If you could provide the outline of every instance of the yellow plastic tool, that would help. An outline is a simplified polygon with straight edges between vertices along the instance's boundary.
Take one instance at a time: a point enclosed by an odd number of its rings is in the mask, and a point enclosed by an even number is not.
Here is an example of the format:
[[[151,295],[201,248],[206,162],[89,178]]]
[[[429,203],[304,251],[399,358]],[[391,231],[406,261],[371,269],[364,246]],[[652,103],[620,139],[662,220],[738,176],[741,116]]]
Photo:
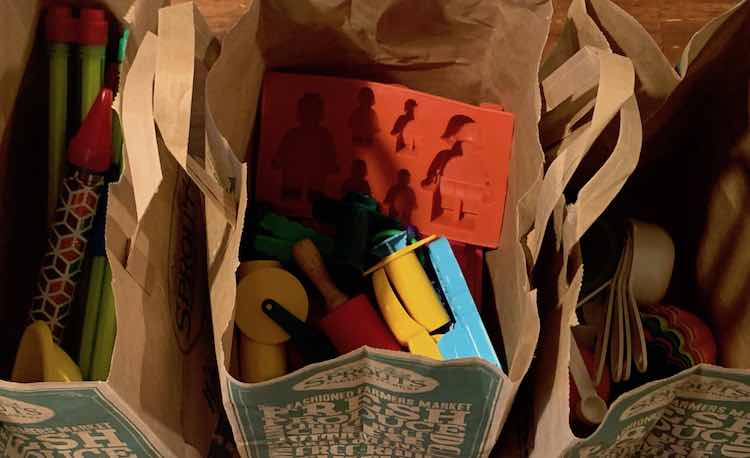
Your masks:
[[[273,379],[287,373],[286,354],[285,344],[265,344],[253,341],[240,333],[239,346],[239,355],[240,375],[243,382],[250,383],[255,383]]]
[[[256,383],[272,379],[287,374],[286,351],[284,343],[263,343],[249,338],[244,331],[239,333],[238,355],[241,380],[247,383]],[[266,278],[273,278],[286,277],[277,273],[264,274],[266,270],[282,271],[288,278],[281,283],[294,284],[295,278],[281,269],[281,264],[276,261],[251,261],[240,263],[237,273],[241,285],[250,274],[254,275],[243,288],[254,288],[253,281],[262,281]],[[256,307],[256,314],[260,309],[260,302],[253,298],[248,299],[246,293],[241,293],[238,287],[237,316],[237,323],[240,323],[241,310],[249,306]],[[251,319],[247,310],[242,313],[243,319]],[[251,331],[251,334],[263,336],[261,331]],[[254,323],[262,326],[266,321]],[[305,314],[308,305],[305,305]],[[305,304],[307,300],[305,295]]]
[[[373,272],[373,285],[376,298],[384,318],[389,327],[400,344],[407,347],[411,353],[428,357],[438,360],[443,359],[435,340],[430,336],[426,329],[411,318],[402,305],[392,288],[385,271],[381,268]]]
[[[46,323],[42,321],[35,321],[26,328],[20,343],[10,381],[25,383],[40,382],[70,382],[82,380],[80,369],[72,359],[58,345],[54,343],[52,334]]]
[[[407,246],[388,256],[375,266],[367,271],[365,275],[384,269],[388,279],[395,289],[412,318],[429,332],[435,331],[449,322],[450,318],[433,287],[414,251],[420,247],[433,241],[438,237],[433,235]]]
[[[261,308],[262,303],[267,299],[272,299],[281,304],[290,312],[303,322],[307,319],[308,309],[308,297],[302,284],[290,273],[280,268],[271,267],[253,270],[240,281],[237,291],[237,301],[235,319],[242,333],[254,341],[267,344],[278,344],[288,341],[290,336],[264,313]]]
[[[279,268],[283,268],[280,262],[273,260],[256,260],[252,261],[241,262],[237,270],[237,278],[239,282],[248,274],[253,271],[272,267]]]

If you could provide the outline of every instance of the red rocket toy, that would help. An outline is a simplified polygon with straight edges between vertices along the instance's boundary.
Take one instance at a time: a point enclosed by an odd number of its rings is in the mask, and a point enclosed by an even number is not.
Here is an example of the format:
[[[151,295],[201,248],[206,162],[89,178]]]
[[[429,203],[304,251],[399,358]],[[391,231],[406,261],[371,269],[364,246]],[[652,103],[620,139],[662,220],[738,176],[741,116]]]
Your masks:
[[[59,200],[48,235],[48,249],[42,261],[30,312],[31,321],[43,321],[48,324],[56,343],[60,343],[75,293],[83,263],[88,239],[100,197],[105,185],[105,175],[112,161],[112,145],[111,108],[113,96],[111,89],[104,88],[99,93],[76,135],[70,141],[67,154],[68,172],[62,181]]]

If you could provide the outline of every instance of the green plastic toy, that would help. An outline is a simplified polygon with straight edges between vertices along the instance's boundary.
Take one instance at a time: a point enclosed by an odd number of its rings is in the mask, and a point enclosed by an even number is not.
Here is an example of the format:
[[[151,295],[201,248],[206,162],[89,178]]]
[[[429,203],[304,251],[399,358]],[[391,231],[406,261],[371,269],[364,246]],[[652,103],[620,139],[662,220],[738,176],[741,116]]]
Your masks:
[[[45,19],[45,32],[48,45],[49,68],[48,157],[48,195],[47,222],[51,222],[58,199],[61,178],[64,172],[66,145],[66,132],[68,101],[68,73],[70,50],[70,44],[73,40],[76,25],[70,6],[56,5],[48,8]]]
[[[289,263],[293,261],[291,248],[293,244],[303,239],[311,239],[324,257],[330,256],[334,249],[334,243],[332,239],[317,232],[309,227],[272,212],[260,210],[256,217],[259,218],[257,223],[258,233],[254,235],[252,242],[253,249],[258,254],[278,260],[283,263]]]
[[[80,63],[81,86],[80,90],[81,96],[81,119],[85,118],[96,96],[101,88],[104,76],[106,57],[106,48],[108,33],[108,24],[105,11],[101,9],[89,8],[80,9],[78,42],[80,43],[79,49]]]
[[[79,364],[85,380],[107,380],[115,339],[116,327],[114,296],[111,285],[111,273],[104,245],[104,217],[97,222],[97,237],[100,244],[97,250],[91,250],[94,254],[88,273],[89,277],[85,305],[84,320],[79,351]],[[108,181],[115,182],[119,180],[122,169],[122,151],[123,141],[121,127],[117,113],[112,113],[112,142],[113,160]],[[118,79],[122,69],[129,33],[126,28],[118,43],[117,62],[112,64],[114,67],[111,81],[106,82],[116,92],[119,85]],[[103,215],[106,210],[106,197],[103,203]]]
[[[315,219],[324,224],[337,228],[337,234],[334,252],[334,264],[350,271],[352,278],[363,273],[368,260],[371,241],[373,236],[382,231],[389,229],[403,230],[402,224],[396,219],[386,216],[379,212],[377,201],[367,194],[351,192],[347,194],[341,201],[324,197],[320,197],[313,202],[313,215]]]

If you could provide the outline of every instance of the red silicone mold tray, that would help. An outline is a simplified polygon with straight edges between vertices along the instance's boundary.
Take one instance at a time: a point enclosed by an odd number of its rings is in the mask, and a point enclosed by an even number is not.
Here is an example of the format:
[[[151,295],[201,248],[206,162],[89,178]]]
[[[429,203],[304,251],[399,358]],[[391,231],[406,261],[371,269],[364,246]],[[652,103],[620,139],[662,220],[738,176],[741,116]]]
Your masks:
[[[319,192],[336,199],[351,191],[369,193],[380,202],[384,213],[398,217],[405,223],[416,225],[423,234],[443,234],[453,240],[488,247],[497,247],[504,208],[514,117],[495,106],[475,106],[415,91],[404,87],[350,79],[276,73],[267,73],[264,83],[256,195],[259,200],[270,203],[288,215],[310,217],[312,199]]]

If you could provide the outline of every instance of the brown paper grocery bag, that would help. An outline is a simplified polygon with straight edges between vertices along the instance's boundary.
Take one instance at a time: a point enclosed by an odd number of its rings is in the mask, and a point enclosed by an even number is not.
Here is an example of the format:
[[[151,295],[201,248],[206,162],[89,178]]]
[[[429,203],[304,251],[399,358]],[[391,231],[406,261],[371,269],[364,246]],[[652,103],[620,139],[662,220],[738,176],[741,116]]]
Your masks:
[[[191,4],[159,10],[160,0],[111,0],[102,3],[131,33],[115,108],[123,125],[125,168],[121,181],[109,187],[106,240],[117,314],[117,333],[108,381],[104,382],[46,383],[23,384],[0,381],[0,448],[3,456],[205,456],[220,409],[211,333],[205,260],[205,229],[201,194],[165,146],[185,144],[189,137],[184,118],[185,85],[164,85],[175,71],[184,75],[183,57],[170,60],[187,46],[191,70],[196,55],[202,58],[209,37],[196,32],[197,12]],[[42,8],[39,1],[2,1],[0,72],[3,94],[0,105],[0,132],[2,136],[0,179],[2,193],[0,240],[0,318],[3,328],[3,374],[13,360],[20,331],[26,323],[27,307],[46,235],[44,229],[46,188],[38,183],[46,181],[46,58],[43,39],[36,39]],[[159,118],[164,141],[158,138],[153,119],[169,104],[181,110],[170,118]],[[175,21],[188,22],[192,34],[175,43]],[[76,54],[72,53],[70,66],[75,66]],[[155,34],[158,22],[163,39]],[[160,100],[155,110],[152,100]]]
[[[539,431],[569,431],[567,412],[559,411],[558,398],[563,397],[567,401],[567,377],[562,384],[550,374],[556,374],[561,364],[567,369],[569,354],[561,349],[570,349],[570,332],[568,327],[573,315],[583,276],[580,260],[570,257],[582,235],[613,199],[635,167],[640,153],[642,135],[640,118],[635,96],[635,71],[631,61],[606,49],[585,46],[546,77],[541,84],[547,105],[539,127],[543,144],[548,145],[548,164],[539,195],[535,227],[528,239],[536,241],[536,253],[540,258],[538,272],[540,284],[548,291],[545,302],[540,304],[544,331],[533,371],[546,377],[533,377],[535,429],[533,452],[539,456],[552,453],[570,441],[563,434],[539,436]],[[566,189],[573,180],[575,175],[596,148],[601,148],[600,139],[607,135],[613,123],[617,128],[614,144],[608,148],[609,155],[601,166],[578,192],[576,201],[566,205]],[[536,232],[547,227],[551,228],[547,245]]]
[[[206,149],[204,162],[187,160],[187,168],[206,196],[209,273],[214,331],[223,399],[242,456],[329,456],[369,454],[391,456],[396,448],[419,455],[487,456],[498,436],[520,382],[529,367],[538,337],[539,322],[536,310],[536,292],[528,279],[534,263],[526,257],[525,236],[532,226],[543,161],[537,129],[541,102],[536,82],[538,66],[550,21],[551,5],[547,2],[509,2],[451,0],[446,2],[353,0],[348,2],[258,0],[223,41],[221,55],[208,74],[206,90]],[[412,88],[473,103],[495,102],[517,116],[501,246],[487,257],[508,366],[503,373],[475,359],[434,363],[405,353],[401,356],[366,348],[262,384],[244,385],[229,374],[234,332],[233,314],[236,290],[235,272],[246,204],[246,189],[252,189],[253,170],[239,163],[255,147],[252,141],[263,73],[267,68],[353,77],[403,84]],[[315,396],[351,395],[380,409],[389,408],[382,396],[417,399],[406,386],[397,386],[378,379],[378,374],[394,371],[432,387],[418,398],[443,404],[449,410],[465,399],[473,410],[443,444],[435,434],[419,433],[418,441],[409,444],[408,433],[383,436],[375,423],[347,413],[349,433],[339,430],[329,437],[294,433],[293,425],[313,428],[283,414],[298,401],[315,402]],[[351,372],[352,378],[338,385],[332,381]],[[428,418],[425,404],[420,415]],[[465,380],[462,386],[454,385],[456,380]]]
[[[747,250],[742,247],[747,224],[745,200],[748,176],[743,157],[747,157],[748,105],[748,80],[750,67],[743,43],[750,32],[748,5],[745,1],[703,27],[689,42],[677,70],[673,69],[651,38],[635,20],[609,0],[573,1],[565,34],[543,66],[547,79],[575,60],[578,43],[589,43],[605,52],[611,50],[631,58],[635,74],[634,87],[643,124],[644,144],[640,159],[634,149],[629,160],[638,166],[616,195],[605,186],[595,183],[592,175],[613,159],[606,147],[612,144],[617,128],[604,133],[577,170],[578,177],[565,192],[565,196],[577,196],[577,202],[557,207],[562,222],[553,226],[557,239],[568,240],[567,249],[557,251],[558,265],[568,266],[552,274],[555,301],[546,305],[539,370],[551,374],[547,383],[536,385],[537,428],[532,439],[536,456],[552,456],[564,451],[565,456],[622,456],[701,453],[705,456],[741,456],[750,450],[735,430],[747,415],[750,372],[701,365],[668,379],[656,381],[621,395],[595,433],[583,441],[575,439],[569,425],[568,380],[570,326],[576,324],[574,311],[579,299],[581,257],[576,244],[588,226],[568,225],[573,219],[594,221],[607,206],[610,215],[632,217],[662,225],[674,239],[677,253],[671,288],[665,300],[689,309],[709,322],[718,341],[722,366],[750,369],[746,339],[749,323]],[[565,122],[575,117],[557,116],[545,128],[551,138],[577,135]],[[596,212],[581,213],[578,203],[587,188],[591,193],[607,195]],[[709,423],[699,421],[705,411],[716,420]]]

